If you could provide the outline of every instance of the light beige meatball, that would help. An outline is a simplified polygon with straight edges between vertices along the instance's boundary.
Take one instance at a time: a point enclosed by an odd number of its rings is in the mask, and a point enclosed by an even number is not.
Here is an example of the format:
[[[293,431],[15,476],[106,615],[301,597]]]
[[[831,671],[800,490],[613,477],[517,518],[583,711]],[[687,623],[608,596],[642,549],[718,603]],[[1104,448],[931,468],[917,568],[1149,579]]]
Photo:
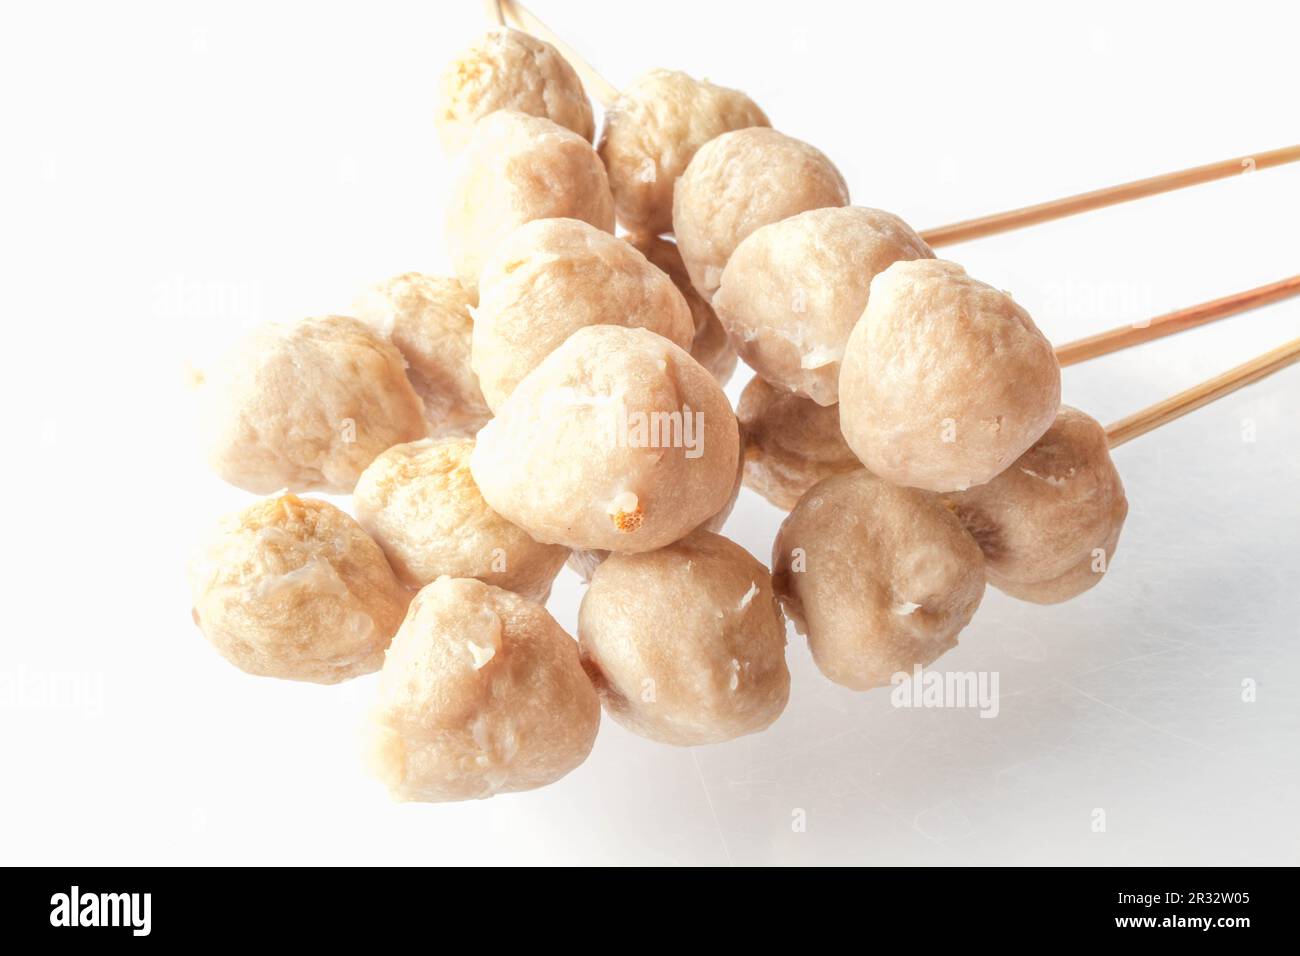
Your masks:
[[[467,289],[477,290],[480,270],[497,245],[520,225],[539,218],[578,218],[612,234],[614,227],[613,202],[604,168],[588,141],[548,120],[502,109],[480,120],[459,161],[446,212],[446,244],[456,273]]]
[[[770,129],[757,127],[722,134],[700,148],[676,183],[673,202],[673,224],[677,243],[695,288],[710,303],[720,283],[722,272],[735,248],[756,229],[811,209],[847,205],[850,197],[843,177],[826,156],[810,145]]]
[[[888,684],[896,673],[911,673],[914,665],[927,666],[956,644],[959,631],[971,620],[986,587],[981,549],[937,496],[915,489],[896,487],[861,470],[825,479],[807,492],[781,526],[774,547],[773,582],[787,615],[807,638],[814,660],[825,676],[842,686],[863,690]]]
[[[488,402],[496,410],[528,372],[580,327],[602,324],[647,328],[689,350],[695,332],[689,306],[670,279],[627,242],[577,219],[544,219],[527,223],[510,234],[488,259],[480,276],[480,302],[476,311],[473,332],[472,362]]]
[[[899,261],[874,278],[865,314],[848,339],[840,379],[840,418],[845,440],[871,472],[894,483],[942,492],[962,490],[983,483],[1004,470],[1042,435],[1054,420],[1060,397],[1060,372],[1053,349],[1025,310],[1008,295],[967,276],[959,265],[941,260]]]
[[[778,508],[789,511],[810,487],[825,478],[861,468],[861,464],[843,438],[840,428],[838,405],[822,406],[809,399],[776,388],[755,375],[742,393],[737,409],[744,449],[744,483]]]
[[[406,361],[408,378],[423,403],[431,437],[474,434],[491,415],[470,364],[473,296],[454,278],[438,277],[411,272],[379,283],[358,299],[355,308],[357,316],[393,343]]]
[[[203,423],[211,466],[223,479],[250,492],[265,494],[281,490],[350,492],[361,471],[382,451],[394,444],[426,435],[423,406],[407,378],[399,351],[364,324],[352,318],[331,316],[306,320],[290,325],[268,325],[257,330],[206,382],[202,389]]]
[[[718,383],[681,348],[648,330],[598,324],[578,330],[525,378],[480,433],[470,462],[473,476],[490,507],[540,541],[576,548],[636,552],[662,547],[678,539],[720,511],[731,493],[737,468],[739,436],[734,414]]]
[[[577,645],[542,607],[515,594],[475,580],[440,578],[418,592],[385,658],[370,727],[371,767],[397,800],[435,802],[474,799],[536,788],[558,780],[584,761],[594,744],[600,717],[600,702],[579,660]]]
[[[764,729],[777,719],[788,701],[790,679],[785,660],[785,626],[766,568],[738,545],[718,535],[700,530],[669,546],[643,554],[614,554],[596,569],[579,611],[579,642],[583,664],[596,687],[606,711],[627,729],[653,740],[683,746],[718,743]]]
[[[746,455],[745,438],[742,431],[740,438],[737,469],[730,497],[718,512],[701,523],[693,533],[704,531],[717,534],[722,531],[736,504],[743,484],[745,459]],[[589,582],[595,570],[612,552],[602,549],[576,549],[571,551],[567,563],[568,567],[581,577],[582,581]]]
[[[352,499],[358,521],[384,550],[399,578],[410,587],[421,587],[442,576],[478,579],[544,604],[553,581],[568,556],[567,548],[536,543],[528,534],[492,511],[479,493],[468,467],[474,443],[473,439],[451,438],[439,440],[430,439],[394,446],[376,458],[359,479]]]
[[[743,360],[767,381],[827,406],[837,403],[840,364],[848,337],[866,308],[871,280],[895,261],[934,258],[928,246],[905,222],[888,212],[860,207],[831,207],[808,211],[755,230],[735,249],[725,267],[712,305]]]
[[[651,263],[667,274],[687,302],[693,318],[695,331],[689,350],[692,356],[713,375],[720,385],[726,385],[736,369],[738,356],[714,310],[700,295],[692,284],[676,244],[670,240],[650,235],[634,235],[627,238]]]
[[[672,230],[673,187],[699,148],[722,133],[746,128],[771,126],[766,116],[746,94],[699,80],[679,71],[656,69],[642,75],[622,91],[608,110],[598,150],[608,172],[619,221],[630,231],[658,235]]]
[[[250,674],[330,684],[375,671],[380,667],[385,649],[400,624],[411,596],[398,582],[378,545],[345,513],[325,502],[288,495],[259,502],[223,519],[195,555],[189,567],[194,619],[210,643],[229,661]]]
[[[507,28],[492,30],[452,61],[440,79],[435,120],[444,149],[449,153],[461,150],[471,137],[476,121],[497,110],[506,109],[551,120],[591,142],[594,132],[593,114],[590,102],[575,71],[554,46],[525,33]]]
[[[1105,430],[1096,420],[1072,407],[1062,406],[1054,423],[1013,465],[987,483],[950,497],[955,513],[982,548],[988,582],[1011,596],[1037,603],[1055,603],[1072,598],[1100,582],[1113,557],[1128,509],[1124,488],[1110,455]]]

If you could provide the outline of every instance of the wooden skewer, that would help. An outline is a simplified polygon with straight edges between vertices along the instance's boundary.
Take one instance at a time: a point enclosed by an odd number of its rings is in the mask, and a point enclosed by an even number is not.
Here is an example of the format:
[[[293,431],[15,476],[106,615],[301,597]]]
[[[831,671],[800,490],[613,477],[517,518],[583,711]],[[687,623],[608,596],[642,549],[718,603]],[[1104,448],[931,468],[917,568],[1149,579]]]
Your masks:
[[[1215,321],[1222,318],[1300,294],[1300,274],[1279,281],[1155,317],[1143,325],[1126,325],[1058,346],[1056,352],[1059,364],[1065,367]]]
[[[1106,430],[1109,447],[1114,448],[1245,386],[1260,380],[1300,360],[1300,337],[1222,374],[1112,424]]]
[[[499,6],[507,19],[513,21],[517,27],[552,44],[578,73],[589,93],[607,109],[618,96],[618,90],[541,21],[516,0],[499,0]]]
[[[484,8],[489,20],[502,27],[507,26],[506,20],[502,6],[502,0],[483,0]]]
[[[996,234],[1165,192],[1293,162],[1300,161],[1300,145],[1293,145],[1269,151],[1248,155],[1114,186],[923,231],[921,235],[933,248]]]

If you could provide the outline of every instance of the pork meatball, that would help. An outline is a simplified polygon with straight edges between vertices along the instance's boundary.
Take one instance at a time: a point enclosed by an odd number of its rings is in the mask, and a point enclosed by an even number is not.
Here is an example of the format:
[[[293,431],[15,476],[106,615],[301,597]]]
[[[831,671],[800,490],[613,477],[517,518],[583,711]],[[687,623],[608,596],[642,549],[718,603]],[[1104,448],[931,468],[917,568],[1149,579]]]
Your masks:
[[[812,146],[768,128],[756,127],[722,134],[699,148],[674,187],[673,224],[678,246],[694,286],[710,304],[721,280],[722,272],[735,248],[756,229],[811,209],[847,205],[850,197],[843,177],[826,156]]]
[[[773,551],[773,584],[787,614],[807,640],[815,662],[825,676],[841,685],[860,691],[889,684],[893,675],[928,665],[957,644],[957,635],[973,617],[986,587],[980,548],[938,496],[917,489],[897,487],[860,470],[824,479],[803,496],[780,528]]]
[[[642,75],[623,91],[608,109],[598,151],[609,175],[618,220],[631,232],[656,235],[672,231],[672,209],[674,185],[700,147],[721,134],[750,127],[767,127],[771,124],[756,104],[742,92],[695,79],[683,72],[657,69]]]
[[[873,279],[865,314],[850,334],[842,364],[839,393],[841,425],[845,440],[871,472],[894,483],[940,492],[962,491],[992,479],[1029,448],[1052,425],[1060,399],[1060,372],[1053,349],[1028,314],[1010,296],[968,276],[959,265],[941,260],[898,261]]]
[[[712,306],[745,362],[767,381],[826,406],[837,403],[840,366],[848,336],[865,311],[872,279],[895,261],[934,258],[928,246],[904,221],[885,211],[850,206],[814,209],[759,228],[738,245],[726,265]]]
[[[540,541],[573,548],[637,552],[666,546],[720,511],[732,492],[738,461],[739,436],[734,413],[717,382],[681,348],[648,330],[600,324],[579,329],[526,376],[479,435],[470,463],[473,476],[490,507]]]
[[[739,546],[718,535],[700,530],[669,546],[647,553],[612,555],[596,569],[578,614],[581,657],[608,713],[632,732],[665,743],[687,746],[722,742],[766,728],[782,713],[788,698],[790,679],[785,660],[785,622],[772,590],[768,570]]]
[[[193,600],[193,617],[207,640],[228,660],[249,674],[330,684],[375,671],[406,610],[411,594],[399,584],[379,547],[351,517],[326,502],[288,495],[259,502],[223,519],[192,560],[189,571]]]
[[[435,802],[473,799],[540,787],[560,779],[584,761],[594,744],[601,714],[597,696],[581,665],[576,644],[542,607],[515,594],[475,580],[440,578],[417,593],[384,661],[369,733],[371,767],[396,800]]]
[[[1011,467],[984,484],[951,496],[950,500],[956,514],[984,552],[987,580],[1001,591],[1023,600],[1046,604],[1067,600],[1098,584],[1109,567],[1129,508],[1124,489],[1109,452],[1105,429],[1095,420],[1075,408],[1061,406],[1054,424]]]
[[[491,415],[470,364],[473,296],[455,278],[431,276],[412,272],[379,283],[359,298],[355,306],[356,315],[395,345],[407,363],[407,376],[424,406],[430,437],[473,435]]]
[[[203,422],[210,464],[223,479],[247,491],[264,494],[281,490],[350,493],[359,474],[379,453],[394,444],[425,436],[424,406],[407,379],[404,362],[397,349],[364,324],[353,318],[330,316],[287,325],[268,325],[256,331],[202,386]]]
[[[553,581],[569,554],[564,547],[540,544],[490,509],[479,492],[468,467],[474,440],[452,438],[439,440],[428,439],[395,446],[377,457],[361,476],[352,497],[358,521],[382,547],[398,577],[409,586],[419,588],[442,576],[474,578],[519,594],[538,603],[545,603]]]
[[[695,330],[688,305],[669,277],[629,243],[575,219],[546,219],[530,222],[511,233],[488,259],[480,278],[480,300],[473,327],[472,363],[489,404],[497,409],[524,376],[580,327],[601,324],[646,328],[689,350]]]
[[[461,151],[472,136],[474,124],[485,115],[504,109],[551,120],[590,142],[595,131],[591,104],[575,71],[554,46],[529,34],[506,28],[492,30],[452,61],[441,77],[434,119],[444,148],[449,153]]]
[[[740,438],[737,470],[730,497],[718,512],[701,523],[695,533],[702,531],[721,533],[737,502],[743,483],[746,454],[745,439],[742,431]],[[612,552],[602,549],[574,549],[570,554],[566,563],[584,582],[589,582],[595,570]]]
[[[479,273],[496,246],[518,226],[540,218],[578,218],[612,234],[614,227],[613,203],[605,170],[588,141],[549,120],[502,109],[479,120],[459,161],[446,213],[446,241],[455,271],[465,288],[477,292]]]
[[[862,466],[841,435],[838,405],[821,406],[810,399],[776,388],[756,375],[742,392],[737,409],[744,449],[743,483],[780,509],[789,511],[814,484],[830,476],[858,469]]]

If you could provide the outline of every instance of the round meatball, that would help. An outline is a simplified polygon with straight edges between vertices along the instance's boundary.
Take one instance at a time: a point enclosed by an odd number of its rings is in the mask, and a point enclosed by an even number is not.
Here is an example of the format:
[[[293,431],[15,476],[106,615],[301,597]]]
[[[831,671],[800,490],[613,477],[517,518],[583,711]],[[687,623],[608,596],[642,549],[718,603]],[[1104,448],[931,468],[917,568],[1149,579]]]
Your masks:
[[[740,440],[737,470],[730,497],[718,512],[701,523],[693,534],[702,531],[721,533],[738,499],[740,490],[743,485],[745,454],[745,439],[742,431]],[[595,570],[612,552],[604,549],[576,549],[571,551],[567,561],[567,566],[581,577],[582,581],[589,582]]]
[[[330,684],[375,671],[406,610],[411,595],[396,579],[380,548],[351,517],[326,502],[287,495],[257,503],[223,519],[196,554],[189,567],[194,619],[209,642],[229,661],[250,674]]]
[[[356,303],[356,315],[394,344],[407,362],[407,376],[424,405],[430,436],[473,435],[491,415],[470,364],[473,296],[456,279],[431,276],[412,272],[397,276],[371,288]]]
[[[683,261],[675,243],[657,236],[637,234],[626,239],[652,263],[666,273],[685,299],[693,317],[695,332],[688,351],[724,387],[735,371],[738,361],[738,356],[714,310],[700,295],[691,283]]]
[[[496,410],[528,372],[580,327],[602,324],[647,328],[689,350],[695,332],[689,307],[670,279],[627,242],[575,219],[542,219],[525,224],[509,235],[488,259],[480,276],[480,303],[476,311],[473,332],[472,362],[488,402]]]
[[[865,314],[850,334],[842,364],[839,390],[841,425],[846,441],[871,472],[894,483],[941,492],[959,491],[986,482],[1009,466],[1043,434],[1054,420],[1060,397],[1060,370],[1052,347],[1025,310],[1008,295],[973,279],[953,262],[924,260],[899,261],[874,278]]]
[[[723,508],[733,488],[738,461],[739,436],[734,414],[718,383],[681,348],[648,330],[598,324],[578,330],[525,378],[480,433],[471,460],[472,474],[489,506],[542,542],[562,544],[571,548],[637,552],[662,547],[682,537]]]
[[[287,325],[267,325],[256,331],[205,383],[202,394],[204,427],[211,466],[223,479],[250,492],[265,494],[281,490],[350,493],[359,474],[379,453],[394,444],[426,435],[423,405],[407,378],[404,362],[397,349],[364,324],[352,318],[329,316]]]
[[[735,249],[725,267],[712,305],[743,360],[768,382],[824,405],[836,404],[841,361],[848,337],[866,308],[871,280],[895,261],[934,258],[928,246],[905,222],[888,212],[858,207],[834,207],[810,210],[755,230]]]
[[[435,120],[444,149],[449,153],[461,150],[471,137],[475,122],[490,113],[505,109],[548,119],[591,142],[594,131],[593,111],[578,75],[554,46],[529,34],[506,28],[492,30],[452,61],[440,79]]]
[[[1100,582],[1113,556],[1129,508],[1123,486],[1110,455],[1105,430],[1096,420],[1074,408],[1062,405],[1054,423],[1011,467],[984,484],[951,496],[951,506],[984,552],[987,581],[1006,593],[1029,602],[1048,604],[1068,600]]]
[[[361,476],[352,497],[358,521],[382,547],[399,578],[409,586],[419,588],[442,576],[475,578],[544,604],[553,581],[569,554],[564,547],[541,544],[491,510],[481,496],[470,472],[469,459],[474,446],[473,439],[451,438],[396,445],[377,457]]]
[[[809,399],[778,389],[755,375],[742,393],[737,409],[744,449],[744,484],[781,509],[789,511],[810,487],[825,478],[861,468],[861,464],[841,435],[838,405],[821,406]]]
[[[630,231],[658,235],[672,230],[673,186],[700,147],[721,134],[745,128],[771,126],[766,116],[749,97],[738,91],[697,80],[683,72],[659,69],[644,74],[622,91],[607,111],[598,151],[607,169],[619,221]]]
[[[900,488],[860,470],[826,479],[809,490],[782,524],[773,549],[774,586],[798,632],[806,634],[813,658],[825,677],[858,691],[889,684],[893,675],[930,664],[957,643],[958,632],[971,620],[986,587],[980,548],[937,496],[916,489]]]
[[[675,185],[673,203],[673,224],[678,246],[695,288],[711,303],[726,265],[735,248],[756,229],[811,209],[848,205],[848,189],[839,171],[820,151],[805,143],[768,128],[756,127],[722,134],[700,147]]]
[[[670,546],[642,554],[614,554],[596,569],[579,611],[580,654],[607,712],[629,730],[653,740],[683,746],[718,743],[764,729],[777,719],[788,701],[790,679],[785,660],[785,626],[766,567],[729,539],[699,530]]]
[[[612,234],[614,227],[613,202],[604,168],[588,141],[549,120],[503,109],[480,119],[461,157],[451,191],[446,218],[447,246],[457,275],[468,290],[477,290],[480,271],[495,247],[518,226],[539,218],[578,218]]]
[[[441,577],[416,595],[387,653],[379,680],[379,696],[370,724],[371,767],[397,800],[437,802],[490,797],[498,793],[533,789],[554,782],[584,762],[594,743],[600,719],[599,700],[580,663],[576,643],[542,607],[513,593],[474,580]]]

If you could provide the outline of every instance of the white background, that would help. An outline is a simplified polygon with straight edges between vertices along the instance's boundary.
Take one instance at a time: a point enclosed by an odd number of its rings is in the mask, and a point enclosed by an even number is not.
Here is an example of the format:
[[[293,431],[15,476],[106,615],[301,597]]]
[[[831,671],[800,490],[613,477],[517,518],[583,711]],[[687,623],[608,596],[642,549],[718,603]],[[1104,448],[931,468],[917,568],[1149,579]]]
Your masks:
[[[0,667],[0,863],[1159,863],[1300,862],[1300,688],[1300,368],[1294,368],[1117,451],[1132,509],[1111,576],[1079,600],[1049,609],[1017,603],[992,590],[944,667],[1000,673],[1001,715],[892,709],[887,691],[854,695],[819,677],[798,637],[788,648],[794,686],[788,712],[765,734],[696,750],[659,747],[605,721],[590,761],[552,788],[463,805],[395,805],[362,772],[357,735],[375,679],[326,688],[245,677],[211,651],[191,623],[183,563],[193,538],[219,514],[251,500],[207,473],[192,433],[191,371],[255,323],[344,309],[367,283],[408,269],[448,272],[440,225],[448,175],[431,123],[436,74],[485,25],[479,0],[410,3],[6,4],[0,18],[0,273],[3,277],[4,653]],[[1300,140],[1295,4],[734,3],[533,1],[533,9],[619,85],[648,67],[677,67],[750,92],[783,131],[817,144],[841,166],[857,203],[894,210],[919,228]],[[1057,342],[1297,273],[1300,165],[1246,176],[946,250],[977,276],[1013,292]],[[1065,400],[1109,422],[1300,334],[1299,300],[1063,372]],[[766,561],[780,514],[746,490],[727,532]],[[582,587],[566,570],[549,606],[571,631]],[[1257,702],[1242,702],[1242,680],[1257,682]],[[1106,832],[1093,832],[1094,809],[1106,811]]]

